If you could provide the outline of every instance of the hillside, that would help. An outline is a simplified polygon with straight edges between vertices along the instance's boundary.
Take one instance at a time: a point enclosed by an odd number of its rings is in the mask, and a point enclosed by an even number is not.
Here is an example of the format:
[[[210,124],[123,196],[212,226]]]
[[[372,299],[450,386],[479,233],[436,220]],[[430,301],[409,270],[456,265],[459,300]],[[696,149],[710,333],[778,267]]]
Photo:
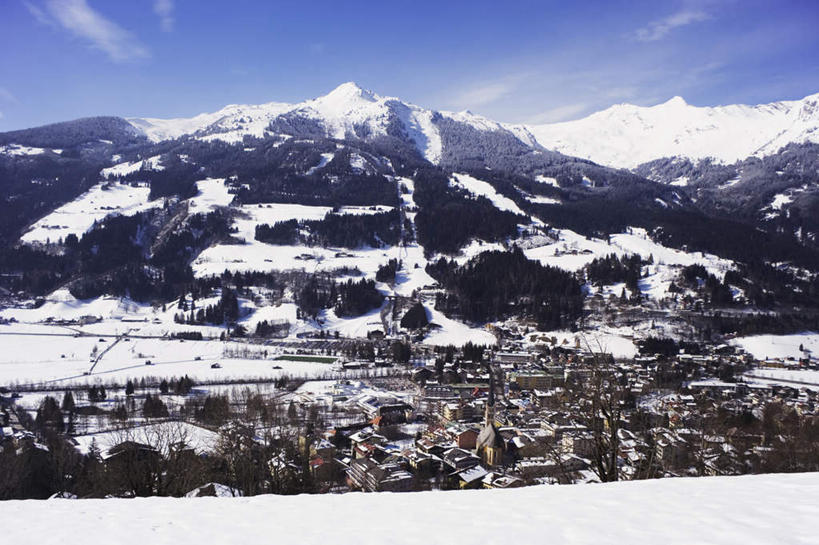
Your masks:
[[[795,144],[761,161],[753,156],[732,165],[687,159],[659,159],[632,171],[617,169],[538,144],[528,129],[492,121],[474,114],[432,111],[345,82],[324,96],[294,104],[233,105],[188,119],[89,118],[0,135],[0,219],[0,294],[7,299],[2,319],[39,322],[60,316],[24,312],[72,296],[91,316],[101,297],[122,297],[144,306],[175,305],[188,313],[152,312],[165,333],[180,326],[214,327],[216,314],[198,316],[184,303],[228,287],[243,298],[242,308],[223,327],[242,319],[250,335],[270,333],[264,316],[279,305],[288,305],[283,336],[336,334],[363,337],[376,330],[388,335],[409,334],[398,326],[403,313],[414,303],[422,304],[430,323],[416,338],[439,344],[494,341],[485,327],[516,319],[546,330],[572,330],[600,316],[590,310],[588,299],[616,296],[640,309],[663,312],[662,321],[680,321],[680,311],[699,308],[788,313],[795,318],[782,328],[767,325],[748,333],[791,333],[816,329],[819,258],[814,144]],[[675,131],[673,111],[688,120],[687,105],[675,100],[654,111],[655,123]],[[742,328],[737,323],[690,326],[687,322],[673,335],[720,335]],[[743,132],[746,109],[742,115],[712,114],[718,125]],[[521,287],[497,280],[512,269],[519,272]],[[802,112],[810,126],[810,99],[787,109]],[[773,115],[785,106],[755,109],[752,116]],[[474,281],[488,287],[477,292],[464,286]],[[480,257],[488,252],[501,252],[489,260]],[[533,286],[553,286],[551,294]],[[520,262],[521,255],[542,267]]]
[[[819,473],[688,479],[668,479],[600,485],[542,486],[513,490],[277,497],[171,499],[11,501],[4,503],[0,515],[5,540],[9,543],[52,543],[64,536],[80,536],[87,545],[108,543],[137,544],[146,543],[182,545],[203,543],[242,544],[258,540],[260,536],[286,536],[286,541],[308,545],[322,543],[394,544],[437,543],[559,543],[570,545],[611,543],[726,544],[819,543],[816,528],[819,505],[814,501],[819,493]]]

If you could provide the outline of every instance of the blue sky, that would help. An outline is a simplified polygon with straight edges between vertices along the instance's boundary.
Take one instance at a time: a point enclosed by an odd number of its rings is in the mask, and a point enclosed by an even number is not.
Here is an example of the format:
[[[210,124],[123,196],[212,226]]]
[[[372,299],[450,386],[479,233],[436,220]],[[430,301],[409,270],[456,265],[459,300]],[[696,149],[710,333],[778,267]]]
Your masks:
[[[679,94],[692,104],[756,103],[799,98],[819,90],[819,2],[742,0],[608,1],[416,0],[412,2],[195,0],[1,0],[0,39],[0,131],[92,115],[180,117],[218,109],[229,103],[296,102],[326,93],[340,83],[352,80],[382,95],[392,95],[429,108],[456,110],[468,109],[494,119],[512,122],[546,122],[576,118],[623,101],[650,106]]]

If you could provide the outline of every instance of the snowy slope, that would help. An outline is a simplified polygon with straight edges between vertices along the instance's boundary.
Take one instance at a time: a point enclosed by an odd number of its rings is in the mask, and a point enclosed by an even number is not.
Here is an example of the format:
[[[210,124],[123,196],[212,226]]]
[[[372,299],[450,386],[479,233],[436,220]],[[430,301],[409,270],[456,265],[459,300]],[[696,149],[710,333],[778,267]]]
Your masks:
[[[763,156],[775,153],[787,143],[819,142],[819,93],[799,100],[777,102],[755,106],[737,105],[710,107],[698,107],[687,104],[682,98],[676,97],[652,107],[643,107],[627,104],[616,105],[579,120],[552,124],[532,125],[527,127],[542,146],[565,154],[589,159],[604,165],[623,168],[632,168],[657,158],[681,156],[696,160],[712,156],[720,162],[731,163],[752,155]]]
[[[94,186],[76,199],[63,205],[39,220],[21,237],[21,242],[30,243],[63,240],[69,233],[80,237],[94,225],[95,221],[100,221],[111,215],[133,215],[148,209],[162,206],[162,200],[149,201],[150,187],[137,187],[116,183],[101,183]]]
[[[232,133],[236,131],[259,137],[264,136],[264,130],[269,124],[270,120],[278,115],[291,109],[291,104],[272,102],[259,105],[230,105],[214,113],[203,113],[191,118],[162,119],[154,118],[130,118],[126,120],[147,136],[149,140],[156,142],[177,138],[184,135],[193,134],[209,127],[219,128],[226,133]]]
[[[507,544],[511,543],[612,544],[642,543],[685,544],[819,544],[817,530],[819,473],[655,480],[597,485],[541,486],[510,490],[283,496],[260,496],[248,498],[155,498],[86,500],[8,501],[0,508],[0,523],[7,543],[55,543],[63,536],[82,536],[83,544],[167,544],[180,545],[204,543],[243,544],[258,541],[259,536],[307,545],[331,543],[383,544],[456,543]]]

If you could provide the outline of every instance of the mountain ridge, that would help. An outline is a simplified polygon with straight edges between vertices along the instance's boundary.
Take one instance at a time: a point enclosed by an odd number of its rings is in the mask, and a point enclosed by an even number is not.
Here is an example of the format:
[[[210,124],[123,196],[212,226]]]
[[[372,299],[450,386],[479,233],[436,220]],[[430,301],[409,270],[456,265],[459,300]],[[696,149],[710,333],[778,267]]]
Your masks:
[[[789,143],[819,143],[819,92],[798,100],[782,101],[756,105],[737,104],[721,106],[701,107],[689,105],[682,97],[676,96],[663,103],[647,107],[623,103],[615,105],[577,120],[556,123],[526,126],[541,146],[558,152],[591,160],[611,167],[633,169],[642,164],[665,157],[682,157],[696,161],[709,158],[728,164],[753,156],[763,157],[774,154]]]

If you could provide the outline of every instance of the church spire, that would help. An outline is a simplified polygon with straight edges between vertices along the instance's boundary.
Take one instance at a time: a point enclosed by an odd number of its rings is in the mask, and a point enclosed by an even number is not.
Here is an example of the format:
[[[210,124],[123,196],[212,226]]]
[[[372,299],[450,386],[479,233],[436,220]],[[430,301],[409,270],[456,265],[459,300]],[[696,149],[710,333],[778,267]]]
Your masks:
[[[489,390],[485,410],[485,427],[494,426],[495,417],[494,416],[495,394],[494,373],[491,366],[490,367]]]
[[[489,390],[488,395],[487,404],[494,407],[495,402],[494,389],[495,391],[494,378],[494,373],[492,368],[490,365],[489,370],[490,374],[489,383]]]

